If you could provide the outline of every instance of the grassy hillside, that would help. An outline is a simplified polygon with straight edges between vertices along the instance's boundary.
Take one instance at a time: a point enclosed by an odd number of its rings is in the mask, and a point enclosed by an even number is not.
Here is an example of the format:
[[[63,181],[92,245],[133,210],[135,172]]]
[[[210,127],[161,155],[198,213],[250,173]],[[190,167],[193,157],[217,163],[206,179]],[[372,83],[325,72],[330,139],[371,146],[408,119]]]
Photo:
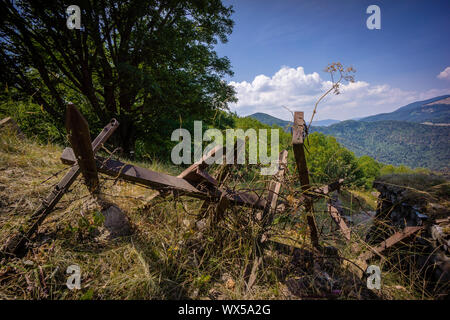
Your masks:
[[[377,298],[337,259],[318,259],[314,265],[308,264],[306,252],[294,257],[274,250],[267,251],[252,290],[246,288],[245,275],[251,262],[255,231],[258,227],[253,218],[255,213],[252,209],[232,208],[226,211],[226,218],[217,225],[207,223],[209,215],[214,211],[214,205],[207,210],[206,218],[200,215],[203,202],[192,198],[168,196],[147,201],[155,191],[101,175],[101,198],[120,206],[133,226],[133,235],[112,239],[104,238],[99,204],[90,196],[80,177],[40,227],[37,236],[32,239],[32,248],[25,257],[11,259],[0,264],[0,299],[297,299],[301,297],[316,297],[346,299]],[[32,139],[19,137],[0,131],[0,242],[4,243],[24,222],[67,169],[58,161],[63,147],[52,144],[41,144]],[[278,241],[305,248],[309,246],[302,207],[296,205],[274,220],[271,235]],[[430,297],[422,288],[421,283],[409,283],[390,267],[384,271],[383,289],[379,296],[385,299],[405,298],[409,299]],[[363,210],[374,210],[374,204],[364,202],[365,196],[373,197],[368,191],[363,198],[360,191],[343,190],[344,210],[357,213]],[[81,290],[68,290],[65,284],[67,279],[66,268],[74,263],[81,267]],[[343,243],[333,230],[322,244],[336,246],[341,254],[349,258],[350,243]],[[324,203],[317,203],[316,216],[318,227],[323,232],[329,231],[331,221],[324,209]],[[295,201],[295,197],[288,195],[298,189],[295,185],[297,173],[289,172],[282,190],[282,198]],[[174,175],[183,169],[171,165],[152,162],[138,165]],[[214,175],[217,168],[213,167],[209,171]],[[230,177],[241,176],[239,172]]]
[[[367,121],[369,122],[391,120],[404,121],[419,123],[427,122],[436,123],[450,123],[450,103],[449,99],[450,95],[445,95],[422,101],[419,101],[412,103],[400,108],[393,112],[389,113],[384,113],[360,119],[362,121]]]
[[[354,152],[357,156],[368,155],[383,163],[398,165],[405,165],[413,168],[420,167],[424,167],[439,171],[450,171],[450,128],[417,124],[400,121],[379,121],[375,122],[353,121],[346,121],[327,127],[315,127],[311,130],[333,136],[347,148]]]

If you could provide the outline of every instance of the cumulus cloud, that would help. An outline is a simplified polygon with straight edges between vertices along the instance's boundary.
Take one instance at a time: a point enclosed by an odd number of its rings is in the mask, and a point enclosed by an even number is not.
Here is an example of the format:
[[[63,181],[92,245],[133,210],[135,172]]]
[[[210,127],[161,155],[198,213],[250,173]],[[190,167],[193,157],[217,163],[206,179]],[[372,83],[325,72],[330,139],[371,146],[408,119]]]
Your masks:
[[[258,75],[250,82],[245,81],[239,82],[229,82],[237,91],[238,102],[229,106],[232,110],[243,116],[249,115],[256,112],[263,112],[279,118],[290,120],[291,116],[286,107],[291,110],[305,111],[306,117],[310,117],[315,103],[322,93],[331,87],[331,81],[322,79],[316,71],[309,74],[305,72],[303,67],[292,68],[284,66],[271,77],[264,75]],[[329,94],[319,105],[316,119],[325,119],[329,118],[343,120],[391,111],[401,106],[414,101],[427,99],[439,95],[449,93],[450,89],[439,90],[435,89],[425,92],[406,91],[386,85],[373,85],[364,81],[355,81],[357,82],[343,84],[339,95]]]
[[[450,67],[446,67],[442,72],[440,72],[438,76],[437,77],[437,78],[446,80],[450,80]]]

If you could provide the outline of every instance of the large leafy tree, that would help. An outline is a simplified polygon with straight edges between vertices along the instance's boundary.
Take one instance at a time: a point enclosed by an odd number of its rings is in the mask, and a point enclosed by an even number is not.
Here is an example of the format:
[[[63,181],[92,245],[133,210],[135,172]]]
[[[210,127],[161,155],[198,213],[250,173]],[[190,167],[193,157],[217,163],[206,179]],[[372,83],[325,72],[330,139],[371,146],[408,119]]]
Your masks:
[[[57,122],[62,123],[67,102],[72,101],[79,104],[93,125],[100,127],[112,117],[117,117],[121,124],[117,134],[120,145],[126,150],[132,149],[137,137],[159,140],[163,134],[170,138],[170,130],[178,126],[180,119],[204,119],[221,109],[227,109],[227,102],[235,100],[233,89],[222,80],[224,75],[232,73],[229,60],[216,54],[213,46],[219,41],[226,42],[234,24],[230,17],[233,9],[223,5],[220,0],[157,0],[153,1],[131,0],[124,1],[100,0],[69,1],[81,8],[81,30],[69,29],[66,24],[68,2],[60,0],[42,1],[16,1],[0,0],[0,64],[1,70],[0,81],[18,89],[30,96]]]

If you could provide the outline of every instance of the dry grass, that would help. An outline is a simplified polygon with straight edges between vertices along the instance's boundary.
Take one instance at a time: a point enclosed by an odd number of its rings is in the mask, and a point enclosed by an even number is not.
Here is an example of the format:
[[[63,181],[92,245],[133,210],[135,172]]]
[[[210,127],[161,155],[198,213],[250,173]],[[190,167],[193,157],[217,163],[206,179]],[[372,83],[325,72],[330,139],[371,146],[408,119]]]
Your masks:
[[[298,247],[293,256],[267,250],[252,290],[247,290],[245,279],[255,253],[255,237],[259,229],[253,218],[255,212],[249,209],[235,208],[228,209],[225,218],[219,225],[204,228],[197,223],[202,201],[186,197],[176,198],[172,196],[146,201],[155,192],[149,189],[101,176],[103,198],[118,205],[132,222],[134,235],[107,241],[98,235],[102,228],[98,220],[98,208],[91,205],[91,197],[79,178],[41,226],[31,249],[25,257],[1,261],[0,269],[0,299],[256,299],[290,299],[307,298],[368,299],[377,297],[351,272],[342,266],[342,261],[326,253],[316,253],[314,261],[309,258],[309,242],[301,205],[289,210],[275,220],[272,232],[274,239]],[[24,222],[64,173],[65,166],[60,163],[59,158],[63,148],[55,145],[38,143],[32,139],[19,139],[13,133],[2,131],[0,135],[0,243],[4,243]],[[429,298],[415,288],[408,287],[397,272],[387,272],[381,297],[390,298]],[[331,234],[324,243],[336,246],[342,255],[349,258],[349,244],[339,240],[337,229],[325,230],[331,224],[326,214],[317,214],[320,229]],[[81,290],[69,290],[66,286],[66,267],[75,263],[81,267]],[[138,165],[176,175],[180,169],[159,163],[140,163]],[[282,199],[292,192],[293,184],[287,183]],[[348,207],[357,210],[353,203]]]

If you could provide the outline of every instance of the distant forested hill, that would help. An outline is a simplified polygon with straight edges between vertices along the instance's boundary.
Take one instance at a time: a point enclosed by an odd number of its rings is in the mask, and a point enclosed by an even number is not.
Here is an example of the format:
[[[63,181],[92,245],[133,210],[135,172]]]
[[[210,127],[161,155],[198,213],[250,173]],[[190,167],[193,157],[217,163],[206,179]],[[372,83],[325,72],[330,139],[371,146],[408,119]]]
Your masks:
[[[425,167],[433,170],[446,171],[450,171],[450,127],[426,125],[401,121],[383,121],[369,122],[348,120],[328,127],[312,127],[312,131],[322,132],[322,133],[333,136],[341,143],[356,154],[357,156],[368,155],[381,162],[396,165],[402,164],[413,168],[418,167]]]
[[[422,101],[415,102],[402,107],[393,112],[379,114],[360,119],[360,121],[366,121],[370,122],[388,120],[406,121],[410,122],[421,123],[428,122],[441,124],[444,123],[450,124],[450,95],[446,95]]]
[[[266,124],[270,126],[274,125],[274,124],[282,128],[283,128],[286,132],[288,128],[292,123],[292,122],[280,119],[272,116],[265,113],[255,113],[247,117],[249,117],[255,119],[264,124]]]

